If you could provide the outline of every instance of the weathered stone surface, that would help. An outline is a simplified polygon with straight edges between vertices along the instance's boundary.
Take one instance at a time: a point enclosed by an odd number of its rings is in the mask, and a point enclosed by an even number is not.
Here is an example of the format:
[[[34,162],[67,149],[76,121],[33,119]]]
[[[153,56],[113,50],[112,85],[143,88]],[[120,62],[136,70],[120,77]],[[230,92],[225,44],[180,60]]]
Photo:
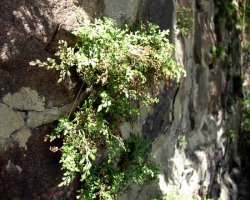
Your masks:
[[[74,31],[79,25],[79,21],[76,12],[78,8],[82,9],[82,19],[89,20],[103,12],[104,4],[98,0],[81,0],[77,1],[69,0],[42,0],[34,1],[28,0],[20,1],[16,0],[10,1],[4,0],[0,2],[0,117],[0,199],[18,199],[22,200],[37,199],[73,199],[73,194],[76,189],[74,185],[67,188],[57,188],[61,176],[60,167],[58,164],[59,154],[56,155],[49,151],[49,144],[44,144],[44,136],[53,130],[50,123],[56,120],[62,115],[68,114],[71,108],[77,106],[78,101],[73,105],[81,84],[82,84],[72,70],[72,76],[63,83],[59,84],[57,82],[59,75],[56,71],[52,70],[48,71],[41,68],[29,66],[29,62],[36,59],[44,60],[48,57],[53,57],[57,47],[57,40],[66,39],[69,44],[74,44],[75,39],[70,32]],[[48,124],[45,126],[40,126],[44,124]]]
[[[127,21],[129,21],[134,22],[137,18],[137,14],[139,9],[139,5],[140,1],[138,0],[130,0],[126,1],[120,0],[104,0],[105,5],[105,9],[104,11],[105,15],[106,15],[115,19],[119,22],[121,23]]]
[[[23,127],[25,123],[23,117],[21,113],[15,112],[10,108],[4,104],[1,104],[0,102],[0,138],[6,138],[10,137],[10,135],[19,129]]]
[[[29,0],[21,1],[7,1],[5,0],[0,2],[0,24],[1,28],[0,47],[0,98],[4,96],[8,93],[12,94],[18,91],[23,87],[29,87],[36,91],[47,99],[46,105],[51,104],[54,106],[61,106],[72,101],[78,88],[75,80],[62,84],[57,84],[58,77],[58,73],[52,70],[49,73],[47,70],[36,67],[30,67],[29,62],[36,59],[44,60],[54,55],[48,52],[50,47],[55,48],[57,40],[66,39],[70,41],[69,37],[65,37],[65,34],[60,34],[59,28],[65,32],[70,32],[74,30],[79,26],[79,22],[77,18],[77,5],[82,6],[88,5],[88,9],[82,9],[82,17],[87,20],[100,13],[102,8],[100,2],[85,0],[76,2],[72,0],[65,0],[61,1],[55,0],[43,0],[33,1]]]
[[[250,69],[249,68],[247,69],[246,70],[244,74],[244,78],[243,87],[246,94],[244,95],[249,96],[250,96]]]
[[[151,149],[157,161],[162,167],[161,175],[159,186],[162,194],[168,194],[177,189],[179,194],[183,193],[184,199],[203,198],[208,194],[215,199],[237,199],[237,186],[230,175],[230,171],[234,168],[232,162],[236,162],[239,167],[240,163],[237,153],[237,139],[233,142],[229,143],[230,139],[227,134],[229,126],[233,124],[234,130],[239,131],[239,118],[235,117],[229,122],[225,116],[227,105],[225,101],[227,95],[231,94],[233,87],[227,87],[226,73],[228,73],[221,60],[212,58],[211,53],[211,48],[219,40],[224,42],[224,44],[229,44],[232,39],[225,30],[222,38],[216,38],[215,33],[215,25],[213,20],[215,14],[212,1],[204,1],[195,2],[187,1],[178,1],[181,6],[191,6],[194,11],[195,23],[194,33],[190,37],[186,38],[175,37],[177,30],[173,33],[176,50],[175,55],[176,59],[186,70],[186,77],[182,79],[178,89],[173,88],[176,92],[167,91],[169,95],[165,96],[162,92],[163,99],[159,107],[155,106],[143,123],[142,135],[150,136],[156,139]],[[151,197],[146,193],[147,187],[141,188],[139,196],[136,196],[137,191],[135,186],[134,191],[121,197],[121,199],[150,199]],[[240,52],[235,52],[228,55],[230,58],[240,54]],[[163,7],[156,11],[161,14]],[[240,60],[234,59],[235,64]],[[160,128],[163,120],[163,128]],[[173,19],[176,20],[175,12]],[[234,109],[238,110],[237,105]]]
[[[15,137],[14,135],[16,141],[19,143],[19,147],[21,148],[22,147],[26,149],[27,147],[26,143],[27,143],[28,140],[31,135],[31,133],[30,129],[25,127],[26,128],[23,128],[15,133]]]
[[[21,111],[44,111],[45,98],[43,97],[39,97],[38,93],[36,91],[32,90],[29,88],[23,88],[25,87],[21,88],[20,92],[16,93],[12,95],[9,93],[3,97],[3,103],[4,103],[13,109],[15,109]]]
[[[71,109],[72,105],[68,105],[58,108],[57,107],[49,109],[44,110],[44,112],[38,112],[32,111],[28,113],[27,124],[28,127],[33,128],[37,127],[44,124],[48,124],[58,119],[58,118],[68,114],[69,110]]]
[[[20,144],[16,141],[12,141],[4,152],[0,152],[0,193],[2,199],[18,199],[22,200],[45,199],[61,199],[63,200],[74,199],[74,185],[72,185],[65,190],[65,188],[58,188],[57,185],[59,184],[61,175],[60,168],[58,164],[60,156],[59,153],[54,153],[49,150],[50,144],[48,143],[44,143],[44,138],[47,133],[51,131],[53,126],[41,126],[32,131],[32,134],[27,143],[27,149],[19,148]]]
[[[67,41],[67,44],[71,47],[73,47],[77,42],[77,38],[74,34],[69,31],[64,29],[64,28],[59,25],[58,25],[57,29],[54,35],[52,40],[51,41],[46,47],[45,50],[51,53],[55,53],[59,50],[58,45],[59,47],[59,41],[62,40]]]
[[[148,0],[141,0],[140,5],[137,16],[140,19],[152,22],[153,23],[157,24],[163,29],[169,29],[171,32],[173,28],[173,19],[174,1],[172,0],[156,0],[152,1]]]
[[[79,90],[81,83],[74,74],[63,83],[57,84],[58,72],[28,66],[30,61],[38,58],[44,60],[56,51],[58,39],[66,39],[72,46],[76,40],[70,32],[76,29],[80,25],[77,16],[77,6],[83,10],[83,18],[89,21],[103,13],[114,18],[120,22],[127,20],[146,20],[159,24],[162,29],[171,28],[171,38],[176,47],[175,57],[178,63],[186,69],[186,76],[181,79],[180,83],[163,89],[159,96],[161,101],[149,111],[142,109],[143,115],[136,119],[136,126],[132,128],[126,124],[120,128],[125,138],[131,130],[140,133],[143,137],[149,136],[153,139],[152,152],[156,158],[156,162],[162,166],[159,176],[159,185],[131,186],[130,192],[122,191],[120,199],[136,199],[147,200],[155,196],[171,193],[177,189],[185,195],[185,199],[202,198],[208,194],[216,199],[236,199],[237,193],[236,183],[239,176],[238,171],[240,164],[237,152],[237,136],[234,142],[229,136],[228,130],[234,128],[238,134],[240,110],[238,104],[231,108],[227,104],[228,95],[234,95],[233,82],[227,79],[228,63],[212,57],[211,53],[211,47],[219,42],[223,43],[225,50],[230,43],[235,47],[228,51],[228,57],[234,64],[239,65],[239,42],[237,38],[237,31],[228,32],[225,28],[225,21],[219,25],[214,23],[215,9],[212,0],[202,0],[198,1],[184,0],[175,1],[169,0],[132,0],[126,1],[116,0],[36,0],[13,1],[3,0],[0,3],[0,145],[0,196],[4,199],[19,199],[23,200],[36,199],[73,199],[78,186],[77,181],[65,189],[56,187],[60,181],[61,173],[58,163],[60,156],[58,152],[54,154],[49,150],[50,144],[44,142],[44,137],[56,126],[53,122],[63,115],[67,114],[72,107],[76,107],[73,103]],[[176,25],[176,3],[191,7],[194,12],[194,25],[189,38],[179,37]],[[226,112],[231,109],[233,118]],[[60,146],[62,141],[55,141]]]
[[[117,0],[104,0],[105,7],[104,11],[104,15],[106,15],[113,18],[118,21],[119,24],[126,22],[134,22],[139,20],[148,21],[159,25],[163,29],[172,29],[172,16],[174,5],[174,4],[173,0],[156,0],[152,1],[148,0],[131,0],[127,1]]]

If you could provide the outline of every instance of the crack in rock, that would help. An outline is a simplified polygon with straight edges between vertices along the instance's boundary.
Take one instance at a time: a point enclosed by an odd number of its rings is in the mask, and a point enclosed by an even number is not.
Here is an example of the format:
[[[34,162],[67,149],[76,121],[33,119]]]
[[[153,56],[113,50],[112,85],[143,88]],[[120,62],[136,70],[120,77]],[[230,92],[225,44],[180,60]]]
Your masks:
[[[69,104],[62,107],[58,108],[57,107],[49,109],[45,109],[43,112],[31,111],[28,112],[27,121],[27,126],[31,128],[34,128],[44,124],[48,124],[54,121],[59,119],[62,116],[66,115],[68,111],[69,111],[72,106],[72,104]]]

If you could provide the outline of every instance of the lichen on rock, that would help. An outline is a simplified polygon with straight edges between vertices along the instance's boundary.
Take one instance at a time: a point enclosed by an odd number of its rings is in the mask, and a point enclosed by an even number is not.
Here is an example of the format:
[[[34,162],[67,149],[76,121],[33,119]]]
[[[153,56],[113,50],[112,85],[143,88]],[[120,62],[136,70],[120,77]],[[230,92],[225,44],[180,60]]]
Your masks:
[[[18,112],[13,111],[11,108],[4,104],[1,104],[0,102],[0,138],[6,138],[10,137],[11,134],[18,130],[22,128],[25,124],[22,114]]]
[[[10,107],[15,110],[22,111],[43,111],[45,110],[44,105],[45,107],[45,98],[38,95],[37,91],[31,89],[27,87],[23,87],[20,91],[16,93],[11,95],[10,93],[3,97],[3,103],[4,103]]]

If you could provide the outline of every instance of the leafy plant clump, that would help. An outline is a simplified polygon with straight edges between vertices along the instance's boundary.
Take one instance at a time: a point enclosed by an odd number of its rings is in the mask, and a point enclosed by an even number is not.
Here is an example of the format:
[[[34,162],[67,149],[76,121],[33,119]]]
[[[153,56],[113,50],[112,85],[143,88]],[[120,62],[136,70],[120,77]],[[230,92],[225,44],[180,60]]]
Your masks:
[[[226,56],[225,48],[221,45],[213,45],[211,49],[212,58],[215,59],[220,58],[218,59],[224,60]]]
[[[69,185],[79,174],[82,185],[78,198],[83,199],[116,199],[119,191],[130,183],[142,184],[156,178],[157,168],[148,155],[149,143],[132,134],[128,141],[122,138],[119,127],[124,122],[132,122],[134,118],[140,114],[140,107],[137,106],[139,102],[148,107],[157,102],[156,94],[159,89],[160,82],[175,78],[179,80],[185,70],[180,68],[172,58],[173,46],[167,41],[168,31],[160,31],[159,27],[152,24],[140,25],[138,30],[132,31],[126,25],[124,29],[118,28],[115,22],[107,18],[102,20],[97,20],[93,23],[85,24],[74,34],[80,39],[74,48],[68,46],[65,41],[60,41],[60,50],[55,54],[59,57],[60,62],[50,58],[45,63],[38,60],[29,64],[60,71],[60,81],[70,75],[69,68],[75,68],[79,76],[87,86],[88,96],[73,116],[60,119],[57,128],[49,137],[51,142],[58,138],[63,138],[63,144],[60,148],[62,155],[60,160],[64,174],[61,185]]]
[[[181,36],[185,37],[189,37],[191,34],[193,30],[194,21],[193,12],[191,8],[179,5],[177,5],[177,28],[179,29]]]

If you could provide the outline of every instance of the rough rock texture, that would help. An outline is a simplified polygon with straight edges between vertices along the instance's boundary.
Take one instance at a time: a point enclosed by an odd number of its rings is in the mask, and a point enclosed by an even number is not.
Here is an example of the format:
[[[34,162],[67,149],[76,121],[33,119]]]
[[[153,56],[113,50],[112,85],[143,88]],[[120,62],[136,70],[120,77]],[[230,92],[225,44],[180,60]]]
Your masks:
[[[104,0],[105,4],[105,9],[104,11],[105,15],[106,15],[115,19],[119,22],[124,22],[125,20],[134,21],[137,19],[137,14],[139,9],[140,1],[141,0],[130,0],[126,1],[120,0]]]
[[[160,96],[160,103],[151,111],[138,118],[135,130],[141,131],[142,135],[149,135],[156,140],[152,147],[152,151],[163,170],[159,176],[159,186],[131,187],[131,191],[120,195],[120,199],[149,199],[158,195],[169,194],[182,195],[184,199],[201,198],[208,196],[214,199],[238,199],[238,184],[240,180],[240,158],[238,154],[238,138],[240,126],[240,100],[241,92],[234,81],[240,72],[240,67],[232,70],[231,65],[240,66],[240,48],[239,31],[233,26],[227,31],[225,18],[219,24],[215,24],[216,10],[212,1],[201,0],[203,1],[181,1],[175,2],[175,9],[172,14],[173,23],[165,19],[157,18],[157,13],[162,13],[164,6],[158,7],[157,11],[147,18],[164,27],[163,23],[168,24],[174,24],[172,35],[176,48],[175,56],[177,60],[186,70],[186,77],[181,80],[180,85],[163,90]],[[177,16],[176,11],[177,3],[181,6],[188,6],[193,10],[193,14],[189,17],[194,19],[194,25],[189,31],[189,36],[182,38],[176,25]],[[212,47],[219,44],[223,45],[226,55],[225,59],[214,57],[211,53]],[[125,136],[129,128],[125,125],[121,129]],[[170,1],[159,1],[158,5],[164,2],[170,6]],[[156,7],[157,1],[151,2]],[[144,12],[151,13],[147,8]],[[144,5],[150,2],[144,1]],[[228,46],[234,45],[233,49]]]
[[[237,30],[233,26],[230,31],[225,28],[225,20],[219,24],[215,24],[216,10],[212,0],[180,0],[178,4],[188,6],[193,10],[194,27],[190,30],[189,37],[181,37],[176,26],[176,8],[177,2],[170,0],[131,0],[127,1],[117,0],[41,0],[33,1],[29,0],[19,1],[1,0],[0,5],[0,153],[0,198],[5,199],[19,199],[23,200],[36,199],[74,199],[77,182],[66,188],[57,188],[61,175],[58,163],[60,155],[49,150],[51,144],[43,142],[45,135],[52,131],[57,119],[62,115],[68,114],[72,107],[76,107],[75,99],[81,85],[74,75],[64,83],[57,84],[58,74],[54,71],[48,71],[35,67],[30,67],[28,63],[37,58],[43,60],[50,56],[56,51],[58,39],[66,39],[70,45],[75,43],[75,37],[70,33],[79,26],[76,9],[81,8],[84,20],[91,20],[103,13],[116,19],[121,23],[125,20],[147,20],[159,24],[163,30],[167,28],[171,30],[171,41],[175,43],[176,48],[175,57],[179,64],[185,68],[187,73],[180,83],[171,85],[167,88],[163,88],[160,96],[160,102],[149,112],[143,110],[143,115],[138,118],[136,129],[143,136],[151,136],[154,140],[152,150],[157,162],[163,167],[159,177],[159,185],[131,186],[131,190],[126,193],[121,193],[120,199],[136,199],[147,200],[153,197],[177,191],[185,194],[185,199],[203,197],[207,195],[216,199],[237,199],[237,182],[240,176],[239,169],[241,164],[237,152],[237,137],[240,124],[240,92],[234,77],[229,77],[230,71],[230,62],[240,66],[240,47]],[[211,56],[211,48],[218,43],[222,44],[227,54],[225,61]],[[125,138],[131,127],[125,123],[121,128]],[[231,44],[235,48],[228,48]]]
[[[43,60],[49,56],[51,57],[56,50],[58,40],[62,39],[66,40],[70,44],[74,44],[75,39],[71,33],[79,26],[79,22],[77,18],[77,9],[82,7],[82,16],[85,20],[89,20],[103,12],[103,5],[101,1],[85,0],[78,1],[68,0],[41,0],[35,1],[29,0],[19,1],[17,0],[11,1],[4,0],[0,2],[0,24],[1,28],[0,33],[0,199],[69,199],[74,197],[75,187],[73,183],[72,188],[57,188],[61,176],[60,167],[58,164],[59,154],[52,153],[49,149],[50,143],[44,143],[44,138],[48,133],[52,131],[55,124],[50,124],[61,116],[68,114],[71,108],[77,106],[74,102],[81,83],[73,76],[64,83],[58,84],[58,73],[54,71],[49,71],[35,67],[29,66],[29,62],[37,58]]]

